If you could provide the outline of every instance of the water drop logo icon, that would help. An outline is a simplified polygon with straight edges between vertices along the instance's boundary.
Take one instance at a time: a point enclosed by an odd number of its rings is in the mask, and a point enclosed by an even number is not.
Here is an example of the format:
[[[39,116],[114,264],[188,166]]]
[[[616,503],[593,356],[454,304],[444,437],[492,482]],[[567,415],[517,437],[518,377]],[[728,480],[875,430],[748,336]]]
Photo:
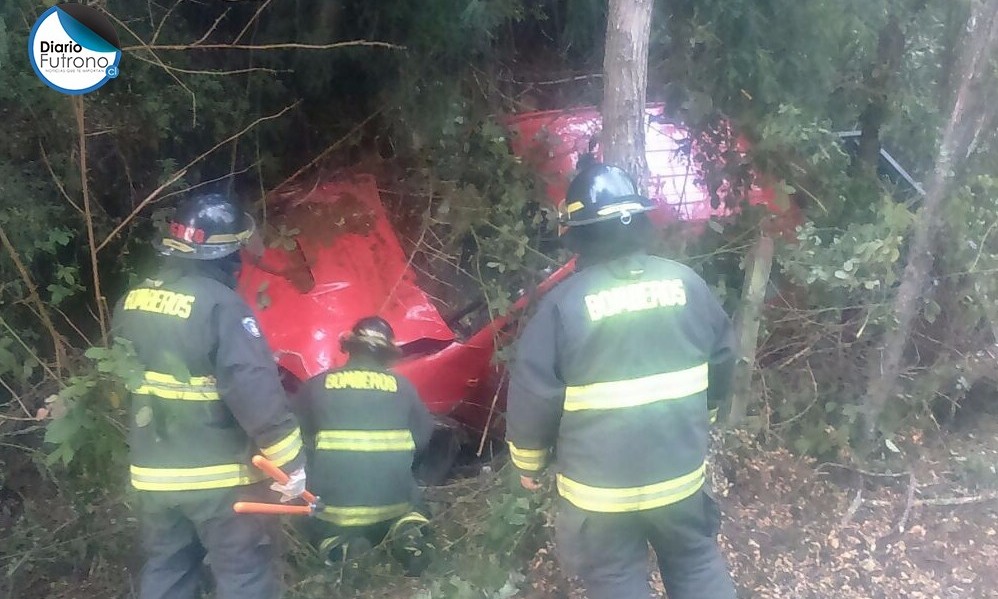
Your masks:
[[[94,91],[119,75],[119,64],[122,53],[117,35],[107,18],[95,8],[75,3],[64,3],[54,6],[41,15],[32,28],[28,46],[29,59],[36,74],[46,85],[64,94],[78,95]]]

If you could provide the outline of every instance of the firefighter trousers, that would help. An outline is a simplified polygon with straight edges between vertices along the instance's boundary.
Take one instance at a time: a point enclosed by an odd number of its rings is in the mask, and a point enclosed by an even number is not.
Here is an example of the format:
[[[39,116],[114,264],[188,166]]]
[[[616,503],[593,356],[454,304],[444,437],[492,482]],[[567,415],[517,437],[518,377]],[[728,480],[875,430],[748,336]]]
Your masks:
[[[556,538],[559,557],[567,573],[579,576],[585,585],[588,599],[649,599],[648,544],[654,549],[669,599],[736,599],[735,588],[716,540],[720,522],[720,512],[715,502],[704,490],[676,504],[650,510],[620,513],[602,513],[583,511],[562,498],[556,521]]]
[[[147,498],[142,502],[141,519],[142,543],[146,558],[141,574],[139,599],[198,599],[202,592],[202,570],[206,555],[214,578],[216,599],[279,599],[282,595],[276,542],[275,519],[271,516],[234,513],[232,509],[233,501],[248,498],[236,488],[216,491],[194,491],[171,493],[171,501],[164,501],[161,497]]]

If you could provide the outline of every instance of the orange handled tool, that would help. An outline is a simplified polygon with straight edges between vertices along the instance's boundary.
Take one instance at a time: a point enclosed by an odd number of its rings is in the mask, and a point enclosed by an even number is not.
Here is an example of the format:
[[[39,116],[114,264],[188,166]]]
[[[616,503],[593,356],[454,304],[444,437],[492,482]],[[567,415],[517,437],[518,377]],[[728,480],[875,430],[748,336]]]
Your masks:
[[[259,514],[282,515],[303,515],[308,516],[313,514],[313,507],[309,505],[294,505],[246,502],[238,502],[233,505],[234,511],[241,514]]]
[[[252,464],[280,484],[287,484],[289,480],[289,476],[271,461],[260,455],[257,455],[252,458]],[[313,494],[306,490],[299,496],[309,504],[318,504],[318,498]]]
[[[236,513],[245,514],[294,515],[312,516],[323,509],[318,497],[306,490],[301,493],[300,498],[305,501],[308,505],[295,505],[249,502],[238,502],[233,505],[233,509]],[[286,485],[291,477],[271,461],[260,455],[256,455],[252,459],[253,465],[279,483]]]

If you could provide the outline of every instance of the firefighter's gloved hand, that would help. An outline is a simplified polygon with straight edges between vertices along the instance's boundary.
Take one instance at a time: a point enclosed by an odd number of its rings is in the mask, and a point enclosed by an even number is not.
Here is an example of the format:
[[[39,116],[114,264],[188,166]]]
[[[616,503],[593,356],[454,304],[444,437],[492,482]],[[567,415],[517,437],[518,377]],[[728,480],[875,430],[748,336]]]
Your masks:
[[[270,487],[270,489],[283,495],[280,499],[280,503],[286,503],[300,496],[306,489],[306,473],[302,467],[289,475],[289,479],[287,483],[283,484],[275,482]]]

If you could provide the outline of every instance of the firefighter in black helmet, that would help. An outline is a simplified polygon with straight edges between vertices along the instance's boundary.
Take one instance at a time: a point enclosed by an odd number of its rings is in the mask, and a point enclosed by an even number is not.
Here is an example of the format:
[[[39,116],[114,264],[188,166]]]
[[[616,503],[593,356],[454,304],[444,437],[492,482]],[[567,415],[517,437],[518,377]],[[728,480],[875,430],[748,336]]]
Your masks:
[[[390,372],[389,367],[400,355],[391,326],[381,317],[366,317],[357,322],[350,333],[341,340],[342,350],[350,356],[345,366],[319,375],[307,381],[302,394],[310,430],[306,434],[310,439],[309,476],[312,490],[321,497],[327,507],[316,519],[309,521],[311,539],[330,562],[358,556],[387,538],[389,551],[411,576],[420,574],[430,562],[432,550],[427,518],[412,471],[414,456],[427,446],[434,427],[433,420],[412,384],[403,377]]]
[[[719,524],[719,510],[704,489],[709,425],[728,395],[733,362],[731,322],[704,281],[687,266],[643,253],[652,231],[647,215],[654,205],[639,193],[632,179],[618,167],[597,164],[586,167],[571,183],[560,212],[565,244],[579,255],[579,270],[542,299],[518,342],[508,395],[507,434],[512,459],[525,489],[538,490],[537,478],[556,452],[557,487],[561,498],[555,529],[559,554],[567,571],[580,575],[591,599],[648,599],[647,543],[654,547],[669,599],[735,599],[735,589],[715,540]]]
[[[200,596],[202,564],[206,555],[215,579],[216,596],[220,599],[276,599],[281,595],[276,544],[266,516],[234,514],[231,506],[235,500],[270,500],[263,475],[251,466],[251,457],[259,452],[292,474],[288,485],[272,485],[287,500],[304,490],[304,451],[298,424],[288,406],[273,357],[248,306],[235,291],[241,252],[253,236],[254,222],[232,200],[218,193],[195,196],[178,207],[157,247],[164,256],[161,271],[129,291],[116,307],[113,322],[115,336],[131,341],[144,371],[141,386],[133,390],[130,408],[131,483],[139,493],[143,548],[147,555],[141,576],[140,599],[193,599]]]

